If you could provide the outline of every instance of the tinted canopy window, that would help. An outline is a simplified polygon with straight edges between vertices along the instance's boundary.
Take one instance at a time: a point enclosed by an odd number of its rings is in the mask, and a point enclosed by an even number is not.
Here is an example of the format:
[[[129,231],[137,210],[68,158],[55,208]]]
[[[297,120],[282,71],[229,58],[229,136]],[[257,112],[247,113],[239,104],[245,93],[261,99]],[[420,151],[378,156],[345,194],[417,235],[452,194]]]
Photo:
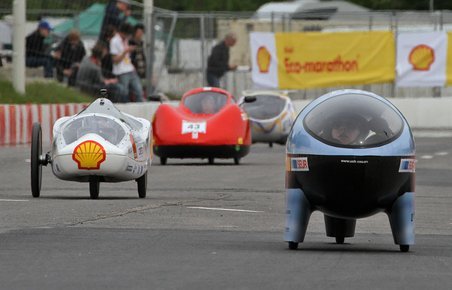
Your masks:
[[[397,112],[384,102],[374,97],[362,94],[344,94],[329,99],[319,104],[307,114],[304,120],[304,125],[307,131],[313,136],[321,141],[334,146],[343,147],[369,147],[378,146],[387,143],[396,138],[400,135],[403,128],[403,121]]]
[[[243,107],[250,117],[254,119],[269,119],[277,117],[284,109],[286,102],[286,100],[274,95],[256,95],[256,101],[251,103],[243,103]]]
[[[87,134],[92,133],[96,134],[100,136],[109,142],[115,145],[119,144],[119,143],[125,135],[125,131],[118,123],[113,120],[109,118],[98,116],[92,115],[76,119],[69,123],[63,130],[63,137],[66,143],[69,144],[77,140]]]
[[[215,92],[203,92],[195,94],[189,96],[184,99],[184,104],[192,113],[199,114],[213,114],[218,112],[227,102],[227,96],[223,94]]]
[[[101,99],[97,99],[77,115],[80,115],[78,116],[92,114],[94,113],[108,115],[118,119],[127,124],[131,128],[135,130],[140,130],[142,127],[142,123],[124,114],[117,109],[109,100],[101,101]]]

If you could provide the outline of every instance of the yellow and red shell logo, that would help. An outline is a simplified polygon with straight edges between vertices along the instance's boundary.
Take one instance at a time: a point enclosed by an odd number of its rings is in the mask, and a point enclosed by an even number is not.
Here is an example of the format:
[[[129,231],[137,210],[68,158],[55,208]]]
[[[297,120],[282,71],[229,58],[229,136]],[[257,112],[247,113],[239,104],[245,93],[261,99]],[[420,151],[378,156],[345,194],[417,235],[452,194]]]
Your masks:
[[[81,143],[77,146],[75,148],[72,155],[72,159],[78,164],[78,169],[92,170],[99,169],[101,163],[105,161],[106,157],[106,152],[103,146],[97,142],[92,140],[88,140]]]
[[[434,49],[427,45],[423,44],[414,47],[411,51],[409,55],[409,62],[413,67],[414,70],[424,71],[428,71],[435,60],[435,54]]]
[[[267,73],[269,70],[271,58],[271,55],[267,48],[263,46],[262,46],[258,48],[257,53],[257,62],[259,69],[260,73]]]

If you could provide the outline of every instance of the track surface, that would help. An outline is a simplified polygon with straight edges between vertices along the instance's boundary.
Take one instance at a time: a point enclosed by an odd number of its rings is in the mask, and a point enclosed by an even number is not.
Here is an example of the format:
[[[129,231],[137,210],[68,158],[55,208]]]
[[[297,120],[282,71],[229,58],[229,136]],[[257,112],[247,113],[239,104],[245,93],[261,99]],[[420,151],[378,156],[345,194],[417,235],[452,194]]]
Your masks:
[[[285,203],[284,190],[284,149],[281,145],[270,148],[263,144],[255,145],[239,166],[234,166],[232,160],[218,160],[215,165],[207,165],[207,160],[169,160],[167,166],[161,166],[155,158],[149,173],[148,198],[139,200],[135,182],[101,185],[100,200],[89,200],[88,185],[61,181],[54,177],[49,168],[43,168],[43,185],[40,199],[31,198],[29,170],[29,146],[0,148],[0,288],[5,289],[279,289],[323,289],[327,288],[344,289],[451,289],[452,280],[452,138],[429,138],[417,137],[416,245],[412,246],[409,253],[401,253],[393,241],[386,215],[382,214],[357,221],[356,236],[337,246],[333,239],[325,236],[323,217],[318,211],[312,216],[305,241],[297,251],[289,251],[283,240]]]

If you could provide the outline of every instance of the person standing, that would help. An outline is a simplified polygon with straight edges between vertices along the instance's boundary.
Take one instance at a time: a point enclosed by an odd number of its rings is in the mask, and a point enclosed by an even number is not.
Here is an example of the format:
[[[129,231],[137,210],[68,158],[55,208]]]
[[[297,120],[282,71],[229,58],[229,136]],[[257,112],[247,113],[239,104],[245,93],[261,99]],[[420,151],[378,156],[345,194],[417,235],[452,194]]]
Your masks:
[[[32,33],[26,37],[26,67],[30,67],[34,68],[43,66],[44,70],[44,78],[53,78],[53,58],[48,51],[48,48],[45,44],[45,40],[49,35],[52,28],[48,22],[44,20],[40,21],[36,30]]]
[[[131,59],[134,66],[140,78],[144,79],[146,76],[146,58],[145,58],[143,42],[144,28],[143,24],[136,24],[134,27],[134,31],[133,36],[129,43],[136,46],[135,50],[131,53]]]
[[[113,27],[117,31],[122,24],[126,22],[127,18],[131,14],[130,5],[130,0],[111,0],[107,5],[105,9],[105,13],[102,24],[100,32],[99,39],[100,40],[107,42],[107,35],[106,35],[108,27]]]
[[[228,33],[222,41],[213,47],[210,55],[208,59],[207,68],[207,82],[209,86],[214,87],[220,87],[220,81],[222,77],[227,71],[234,70],[237,68],[237,65],[229,65],[229,53],[230,47],[232,47],[236,44],[237,38],[234,33]]]
[[[113,72],[121,83],[125,88],[130,101],[131,94],[129,92],[133,94],[136,102],[143,102],[143,90],[141,81],[131,61],[130,54],[135,50],[135,46],[129,45],[129,41],[133,28],[129,23],[123,23],[114,37],[110,41],[110,52],[112,56],[113,64]]]

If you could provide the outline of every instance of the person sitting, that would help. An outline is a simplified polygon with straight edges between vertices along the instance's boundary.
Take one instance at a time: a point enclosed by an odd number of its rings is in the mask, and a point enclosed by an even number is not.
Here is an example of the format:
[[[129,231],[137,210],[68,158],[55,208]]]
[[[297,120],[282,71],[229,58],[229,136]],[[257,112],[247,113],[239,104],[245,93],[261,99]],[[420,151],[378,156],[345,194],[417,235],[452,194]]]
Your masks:
[[[126,102],[128,98],[125,88],[120,84],[116,78],[112,79],[105,79],[102,74],[101,69],[101,59],[107,52],[107,47],[101,42],[99,42],[93,47],[91,56],[85,57],[80,65],[77,75],[76,84],[81,90],[89,94],[97,95],[101,88],[106,88],[109,93],[109,97],[112,102]]]
[[[215,99],[211,96],[205,96],[201,101],[201,113],[206,114],[213,114],[216,112],[216,108]]]
[[[47,21],[40,21],[36,30],[32,33],[26,37],[26,67],[36,68],[37,67],[44,67],[44,78],[53,78],[53,57],[49,54],[47,45],[45,44],[45,40],[49,35],[52,28]]]
[[[80,33],[74,29],[63,40],[60,44],[55,50],[54,54],[54,58],[57,59],[56,66],[57,80],[61,82],[63,81],[65,77],[68,79],[68,86],[74,86],[76,81],[77,71],[80,64],[86,53],[83,43],[80,39]]]
[[[341,114],[330,119],[330,127],[326,129],[324,138],[331,142],[337,143],[343,145],[361,145],[365,136],[366,138],[370,130],[365,126],[367,121],[362,117],[357,114]]]

